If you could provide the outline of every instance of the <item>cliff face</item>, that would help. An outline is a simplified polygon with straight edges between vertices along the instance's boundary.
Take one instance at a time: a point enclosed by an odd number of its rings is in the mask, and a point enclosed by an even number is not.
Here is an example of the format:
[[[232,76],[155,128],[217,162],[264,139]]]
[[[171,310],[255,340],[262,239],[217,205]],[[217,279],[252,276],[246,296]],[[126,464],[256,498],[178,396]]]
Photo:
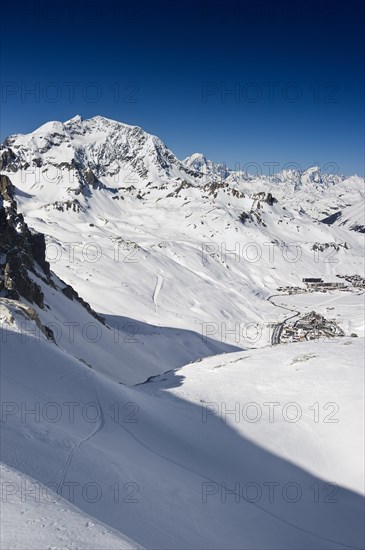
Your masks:
[[[21,297],[43,309],[44,305],[44,295],[39,285],[34,279],[38,277],[50,286],[56,288],[49,265],[46,259],[46,246],[44,234],[36,232],[30,230],[25,222],[22,214],[17,212],[17,204],[14,198],[14,187],[9,178],[1,174],[0,179],[0,296],[14,300],[20,300]],[[71,300],[76,300],[95,318],[104,324],[104,319],[93,310],[88,303],[84,301],[72,287],[59,280],[62,285],[59,289]]]
[[[17,205],[14,199],[14,188],[9,178],[1,174],[0,179],[0,295],[13,299],[18,300],[20,296],[42,308],[44,304],[44,296],[38,284],[32,280],[31,272],[36,273],[49,282],[50,270],[49,264],[46,260],[45,255],[46,248],[44,234],[31,232],[24,220],[23,215],[17,212]]]

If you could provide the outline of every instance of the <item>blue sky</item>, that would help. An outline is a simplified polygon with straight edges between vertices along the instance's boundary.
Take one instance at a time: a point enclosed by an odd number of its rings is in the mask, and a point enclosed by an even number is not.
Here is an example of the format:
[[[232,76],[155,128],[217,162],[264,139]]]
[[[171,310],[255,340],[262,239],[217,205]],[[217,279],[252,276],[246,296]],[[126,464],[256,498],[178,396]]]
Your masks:
[[[98,114],[139,126],[160,137],[180,159],[197,151],[218,162],[223,162],[232,167],[255,163],[266,174],[270,163],[278,170],[292,162],[304,168],[317,163],[323,168],[329,163],[336,163],[339,173],[364,175],[364,44],[363,40],[364,6],[360,1],[231,1],[137,1],[3,0],[1,40],[2,44],[1,139],[12,133],[29,132],[48,120],[66,120],[79,113],[85,118]]]

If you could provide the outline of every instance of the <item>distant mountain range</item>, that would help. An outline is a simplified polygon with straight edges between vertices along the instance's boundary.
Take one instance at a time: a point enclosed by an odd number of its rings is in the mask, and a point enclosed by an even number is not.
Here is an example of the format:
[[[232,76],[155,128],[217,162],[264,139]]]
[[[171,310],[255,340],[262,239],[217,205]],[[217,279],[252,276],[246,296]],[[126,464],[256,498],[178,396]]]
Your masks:
[[[1,173],[9,179],[14,188],[14,199],[28,226],[44,235],[51,269],[77,292],[101,315],[120,315],[143,322],[201,332],[203,323],[242,322],[261,322],[269,316],[270,306],[263,300],[285,283],[295,285],[305,276],[318,276],[333,280],[336,276],[362,273],[362,233],[364,229],[364,180],[357,176],[348,177],[323,173],[317,166],[303,171],[287,170],[272,176],[256,176],[232,170],[208,160],[201,154],[194,154],[181,162],[160,140],[139,128],[98,116],[85,120],[77,116],[65,122],[49,122],[31,133],[14,135],[6,139],[0,150]],[[226,336],[232,345],[238,344],[233,337]]]

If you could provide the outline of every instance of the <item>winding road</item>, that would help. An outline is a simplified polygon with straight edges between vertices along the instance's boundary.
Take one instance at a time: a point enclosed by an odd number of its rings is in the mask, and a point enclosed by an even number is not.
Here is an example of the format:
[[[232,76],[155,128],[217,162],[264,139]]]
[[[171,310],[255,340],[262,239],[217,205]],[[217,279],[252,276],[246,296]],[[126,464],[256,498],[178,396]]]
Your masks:
[[[271,295],[266,299],[273,305],[280,308],[294,313],[294,315],[289,316],[283,321],[275,325],[272,333],[271,340],[271,344],[274,345],[280,344],[280,337],[284,326],[287,321],[300,315],[300,312],[284,306],[276,304],[272,299],[277,296],[281,297],[286,295],[284,294],[280,294],[276,295]]]

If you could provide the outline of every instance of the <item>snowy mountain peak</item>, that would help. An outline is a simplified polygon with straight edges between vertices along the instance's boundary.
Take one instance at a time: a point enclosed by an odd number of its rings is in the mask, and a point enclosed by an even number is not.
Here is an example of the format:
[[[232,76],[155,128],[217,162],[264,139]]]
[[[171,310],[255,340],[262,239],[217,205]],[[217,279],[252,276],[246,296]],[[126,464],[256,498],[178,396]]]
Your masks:
[[[222,180],[226,179],[230,173],[225,164],[223,163],[216,163],[212,161],[207,159],[202,153],[195,153],[188,157],[184,160],[184,164],[190,168],[205,175],[214,178],[218,178]]]
[[[83,121],[83,119],[81,115],[76,115],[64,123],[65,125],[75,123],[79,123]]]
[[[84,119],[78,115],[65,122],[54,121],[43,125],[32,133],[15,135],[8,138],[0,148],[0,169],[14,172],[41,168],[42,174],[46,171],[61,172],[61,179],[67,183],[63,188],[53,189],[59,201],[72,200],[72,190],[78,194],[89,191],[90,180],[94,188],[109,187],[144,187],[154,182],[159,185],[170,184],[174,181],[188,180],[192,182],[194,178],[199,176],[176,157],[158,137],[145,132],[142,128],[115,121],[98,115],[89,119]],[[72,170],[72,178],[68,177]],[[49,180],[47,188],[52,184]]]
[[[93,129],[103,129],[107,132],[112,130],[110,129],[118,129],[121,131],[131,129],[146,133],[141,127],[114,120],[100,115],[96,115],[88,119],[84,119],[81,115],[77,115],[64,123],[65,127],[71,128],[77,126],[81,126],[90,131]]]
[[[27,135],[32,136],[42,136],[56,134],[56,133],[65,134],[65,127],[63,123],[58,121],[51,121],[42,125],[33,132]],[[28,134],[19,134],[19,136],[25,136]]]
[[[193,153],[193,154],[185,159],[184,162],[188,164],[191,164],[195,162],[198,163],[206,164],[207,162],[206,156],[201,153]]]
[[[140,127],[119,122],[99,115],[86,119],[77,115],[65,122],[55,121],[48,122],[29,134],[11,135],[0,148],[0,170],[11,176],[16,186],[33,195],[37,194],[45,208],[70,209],[75,212],[85,212],[89,207],[89,199],[101,190],[105,190],[114,205],[128,196],[155,202],[165,197],[180,197],[184,194],[184,200],[205,201],[204,193],[208,193],[212,202],[222,201],[228,205],[233,197],[235,201],[258,192],[273,193],[279,203],[297,211],[302,208],[316,219],[321,220],[359,200],[362,191],[363,179],[355,177],[347,178],[337,174],[327,174],[315,165],[303,171],[297,168],[286,169],[272,176],[258,176],[227,168],[225,164],[211,161],[202,153],[195,153],[181,161],[169,150],[160,138],[145,131]],[[345,187],[348,200],[344,201]],[[324,192],[327,198],[323,202]]]

